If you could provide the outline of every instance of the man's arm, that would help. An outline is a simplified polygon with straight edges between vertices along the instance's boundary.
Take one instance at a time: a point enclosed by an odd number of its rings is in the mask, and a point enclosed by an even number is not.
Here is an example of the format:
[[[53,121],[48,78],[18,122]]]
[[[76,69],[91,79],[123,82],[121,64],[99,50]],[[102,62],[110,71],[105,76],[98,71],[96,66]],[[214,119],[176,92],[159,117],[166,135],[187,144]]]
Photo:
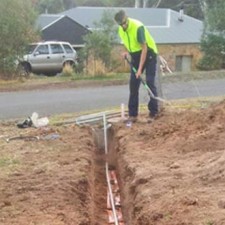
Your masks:
[[[148,48],[145,37],[145,33],[144,28],[143,26],[139,28],[137,32],[138,32],[137,34],[138,38],[138,42],[140,43],[142,49],[140,59],[139,65],[136,75],[137,79],[138,78],[141,76],[142,72],[145,62],[147,54]]]
[[[144,66],[147,54],[147,49],[148,51],[147,45],[148,44],[144,43],[142,44],[141,45],[142,49],[140,59],[138,70],[136,74],[137,79],[138,78],[140,77],[142,73],[143,67]]]

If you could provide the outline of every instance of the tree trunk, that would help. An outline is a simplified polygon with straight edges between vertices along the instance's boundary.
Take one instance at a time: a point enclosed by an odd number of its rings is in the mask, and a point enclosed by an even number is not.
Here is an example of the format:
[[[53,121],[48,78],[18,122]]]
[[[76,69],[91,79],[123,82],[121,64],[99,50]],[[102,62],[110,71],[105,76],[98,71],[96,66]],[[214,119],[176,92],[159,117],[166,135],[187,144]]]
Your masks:
[[[135,0],[135,8],[140,8],[141,2],[141,0]]]
[[[143,0],[143,8],[147,8],[148,6],[148,0]]]

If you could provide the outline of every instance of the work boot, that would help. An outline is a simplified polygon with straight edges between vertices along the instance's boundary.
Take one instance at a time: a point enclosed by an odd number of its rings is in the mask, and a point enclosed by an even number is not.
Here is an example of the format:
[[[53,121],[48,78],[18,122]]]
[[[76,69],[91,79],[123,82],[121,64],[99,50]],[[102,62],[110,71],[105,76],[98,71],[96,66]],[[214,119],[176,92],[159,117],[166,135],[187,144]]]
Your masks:
[[[127,123],[125,124],[129,123],[133,123],[137,122],[137,117],[131,116],[128,117],[128,118],[124,120],[124,123]]]
[[[137,117],[131,116],[129,116],[127,120],[127,122],[130,122],[135,123],[137,121]]]
[[[158,114],[153,115],[151,114],[150,113],[147,121],[148,123],[152,123],[154,120],[158,118]]]

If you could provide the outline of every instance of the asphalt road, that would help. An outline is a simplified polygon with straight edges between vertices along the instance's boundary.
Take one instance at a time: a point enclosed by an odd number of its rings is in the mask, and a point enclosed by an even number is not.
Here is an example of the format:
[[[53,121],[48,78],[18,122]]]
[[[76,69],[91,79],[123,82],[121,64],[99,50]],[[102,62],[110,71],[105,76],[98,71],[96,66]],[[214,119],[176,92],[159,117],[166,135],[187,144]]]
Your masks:
[[[72,89],[46,90],[23,91],[15,92],[0,92],[0,120],[9,119],[26,118],[36,111],[41,116],[48,116],[62,113],[83,112],[91,111],[99,109],[103,111],[116,106],[120,106],[123,102],[126,106],[128,99],[128,85],[118,85],[120,86],[89,87]],[[164,84],[162,85],[163,97],[168,100],[186,98],[208,96],[220,96],[225,95],[225,79],[221,79],[217,80],[213,80],[184,82]],[[140,87],[140,103],[147,103],[148,99],[147,93],[143,86]]]

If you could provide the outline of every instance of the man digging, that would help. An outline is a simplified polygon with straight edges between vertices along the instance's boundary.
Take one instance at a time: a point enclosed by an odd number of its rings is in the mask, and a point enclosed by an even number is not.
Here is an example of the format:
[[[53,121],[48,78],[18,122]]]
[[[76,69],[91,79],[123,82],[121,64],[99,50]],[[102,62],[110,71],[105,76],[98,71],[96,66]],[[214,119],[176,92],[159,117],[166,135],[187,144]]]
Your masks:
[[[138,117],[139,97],[139,89],[141,81],[140,77],[145,69],[146,75],[146,82],[148,86],[152,92],[154,96],[157,96],[157,89],[155,84],[155,80],[157,65],[157,55],[158,51],[154,40],[150,34],[147,29],[140,21],[127,17],[127,16],[124,10],[120,10],[120,11],[116,13],[114,18],[119,26],[118,31],[119,36],[128,52],[124,53],[122,56],[126,58],[129,54],[131,58],[131,63],[135,70],[131,68],[130,72],[129,91],[130,91],[129,96],[128,109],[129,113],[128,122],[136,122]],[[156,98],[150,97],[148,104],[149,116],[149,120],[153,120],[157,116],[158,112],[158,102]]]

